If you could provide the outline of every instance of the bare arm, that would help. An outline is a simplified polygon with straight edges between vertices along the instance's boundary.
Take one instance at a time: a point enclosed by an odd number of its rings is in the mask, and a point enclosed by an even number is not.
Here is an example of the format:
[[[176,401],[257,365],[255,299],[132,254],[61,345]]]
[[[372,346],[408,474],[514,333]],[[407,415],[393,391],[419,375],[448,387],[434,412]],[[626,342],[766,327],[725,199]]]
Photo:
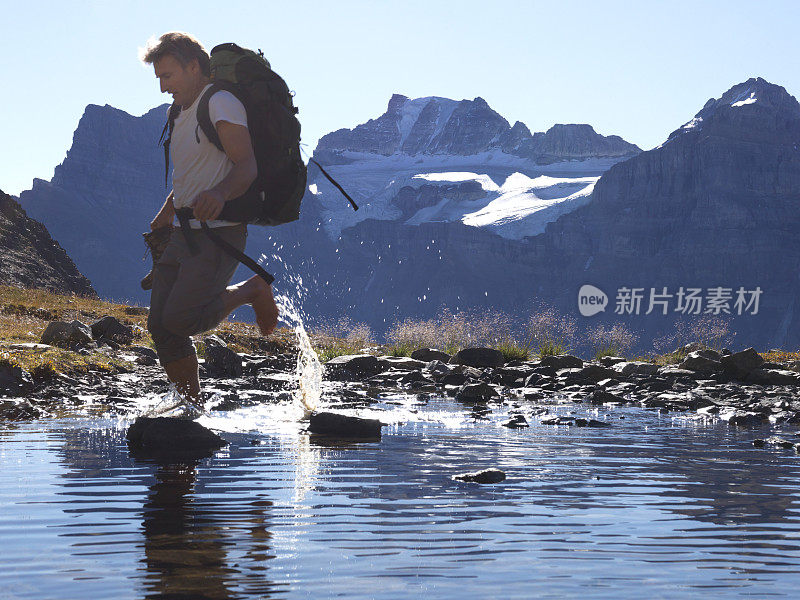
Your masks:
[[[217,121],[216,128],[225,152],[234,164],[233,168],[223,180],[211,189],[201,192],[193,201],[195,217],[201,221],[212,220],[218,216],[227,201],[242,195],[250,186],[257,176],[257,165],[248,129],[241,125],[237,125],[224,121]]]
[[[162,207],[150,224],[151,230],[154,230],[166,226],[171,226],[175,215],[175,211],[173,202],[174,196],[174,192],[171,190]]]

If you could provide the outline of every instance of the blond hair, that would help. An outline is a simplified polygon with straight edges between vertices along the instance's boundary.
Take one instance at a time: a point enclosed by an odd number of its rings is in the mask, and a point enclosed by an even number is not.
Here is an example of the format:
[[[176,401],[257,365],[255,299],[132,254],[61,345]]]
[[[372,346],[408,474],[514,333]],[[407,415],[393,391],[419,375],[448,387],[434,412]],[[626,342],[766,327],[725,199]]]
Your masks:
[[[197,60],[201,71],[205,76],[210,76],[210,58],[202,44],[195,38],[189,34],[175,31],[163,34],[157,39],[149,40],[146,47],[140,51],[140,59],[147,64],[152,64],[158,61],[166,55],[171,55],[185,68],[195,59]]]

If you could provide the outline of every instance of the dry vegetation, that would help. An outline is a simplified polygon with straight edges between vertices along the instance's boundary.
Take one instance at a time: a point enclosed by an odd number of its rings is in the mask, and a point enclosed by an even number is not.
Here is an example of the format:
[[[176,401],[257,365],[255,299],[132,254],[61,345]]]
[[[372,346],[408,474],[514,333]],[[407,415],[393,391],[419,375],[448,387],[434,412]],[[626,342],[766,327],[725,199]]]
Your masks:
[[[38,343],[49,322],[53,320],[71,321],[75,319],[88,324],[108,314],[133,327],[135,335],[133,344],[152,347],[152,341],[146,329],[147,308],[108,302],[94,298],[56,294],[45,290],[20,288],[11,286],[0,286],[0,358],[19,365],[29,372],[44,375],[49,372],[76,373],[91,371],[113,372],[128,368],[125,363],[110,356],[107,348],[83,353],[57,348],[40,349],[12,347],[24,343]],[[292,351],[293,346],[293,335],[290,330],[281,329],[267,338],[261,336],[256,327],[248,323],[225,321],[216,329],[211,332],[227,342],[232,349],[238,352],[267,353],[279,353]]]
[[[546,305],[537,306],[524,322],[514,322],[510,316],[498,311],[441,311],[435,318],[424,320],[406,319],[395,323],[387,332],[385,345],[376,345],[375,337],[368,325],[343,318],[316,328],[309,334],[322,362],[339,355],[363,352],[407,356],[419,348],[435,348],[451,353],[470,346],[487,346],[500,350],[508,360],[526,360],[545,355],[575,352],[579,345],[594,358],[612,354],[624,356],[638,341],[637,336],[623,325],[593,327],[579,335],[576,320]],[[134,344],[152,347],[152,341],[146,329],[147,309],[72,295],[62,295],[42,290],[0,286],[0,360],[5,359],[41,376],[55,372],[65,373],[94,371],[113,372],[128,368],[125,362],[114,358],[106,348],[82,353],[56,348],[41,349],[12,347],[22,343],[38,343],[47,324],[53,320],[69,321],[76,319],[88,324],[105,315],[110,315],[133,327],[135,334]],[[698,342],[718,350],[731,342],[734,336],[727,322],[720,318],[701,316],[693,320],[678,321],[672,332],[654,341],[654,352],[636,359],[671,365],[681,361],[686,353],[674,350],[690,342]],[[275,354],[296,351],[294,332],[283,327],[267,338],[261,336],[253,324],[225,320],[213,333],[221,338],[236,352]],[[766,360],[781,362],[800,360],[800,352],[776,351],[761,353]]]

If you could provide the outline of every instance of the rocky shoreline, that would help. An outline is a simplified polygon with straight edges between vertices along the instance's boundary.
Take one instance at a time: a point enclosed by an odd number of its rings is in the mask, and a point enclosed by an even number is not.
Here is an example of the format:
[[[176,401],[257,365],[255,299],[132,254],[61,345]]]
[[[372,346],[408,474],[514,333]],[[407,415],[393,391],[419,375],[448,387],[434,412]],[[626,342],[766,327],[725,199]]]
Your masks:
[[[547,405],[570,402],[596,406],[635,405],[667,412],[692,412],[742,427],[800,423],[800,365],[795,361],[783,363],[768,362],[752,348],[737,352],[711,350],[694,343],[681,349],[682,361],[671,366],[610,356],[591,362],[572,355],[545,356],[535,360],[506,362],[498,350],[487,348],[466,348],[452,356],[434,349],[416,350],[411,357],[377,356],[365,354],[337,356],[325,364],[325,395],[339,398],[343,407],[367,403],[382,393],[400,391],[424,397],[451,396],[478,416],[488,413],[496,405],[511,404],[509,428],[527,428],[529,417],[537,417],[542,424],[600,427],[609,425],[596,420],[550,415]],[[0,421],[29,420],[78,412],[93,415],[129,413],[135,398],[168,392],[169,384],[150,347],[131,345],[130,329],[108,316],[87,327],[77,322],[49,325],[42,340],[64,347],[102,345],[120,367],[112,371],[92,371],[78,375],[32,374],[6,360],[0,361]],[[205,359],[201,360],[201,379],[212,410],[231,410],[260,403],[290,401],[295,383],[296,354],[292,352],[264,355],[236,353],[219,337],[203,337]],[[791,441],[779,440],[786,446],[800,447]],[[46,343],[26,345],[46,349]],[[775,441],[755,440],[767,445]]]

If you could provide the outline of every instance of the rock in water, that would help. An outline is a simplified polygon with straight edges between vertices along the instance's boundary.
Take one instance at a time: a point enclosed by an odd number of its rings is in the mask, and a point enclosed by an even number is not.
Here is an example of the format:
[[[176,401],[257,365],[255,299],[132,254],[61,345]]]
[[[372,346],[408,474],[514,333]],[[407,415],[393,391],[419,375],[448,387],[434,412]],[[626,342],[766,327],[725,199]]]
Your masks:
[[[490,484],[502,482],[507,478],[504,472],[498,469],[486,469],[481,471],[473,473],[466,473],[454,476],[455,480],[467,482],[471,482],[483,484]]]
[[[176,459],[181,460],[211,456],[218,449],[229,444],[223,438],[194,421],[168,417],[138,417],[134,423],[129,428],[126,435],[130,451],[143,457],[162,459]]]
[[[368,419],[327,412],[313,413],[310,418],[309,432],[316,434],[342,438],[381,438],[381,428],[384,424],[375,419]]]

